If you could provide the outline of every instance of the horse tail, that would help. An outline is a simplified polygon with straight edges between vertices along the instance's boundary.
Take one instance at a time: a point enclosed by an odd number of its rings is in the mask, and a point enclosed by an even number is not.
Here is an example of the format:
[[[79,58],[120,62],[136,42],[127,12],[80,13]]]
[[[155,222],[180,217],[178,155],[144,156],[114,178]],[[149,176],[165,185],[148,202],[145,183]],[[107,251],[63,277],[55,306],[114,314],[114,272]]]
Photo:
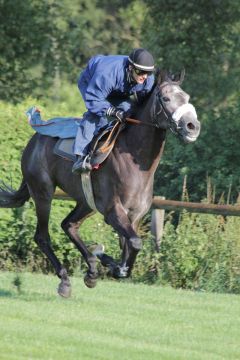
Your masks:
[[[24,203],[29,200],[30,196],[30,194],[26,183],[23,178],[21,185],[17,191],[16,189],[16,191],[9,186],[7,185],[3,182],[0,183],[0,208],[15,208],[23,206]]]

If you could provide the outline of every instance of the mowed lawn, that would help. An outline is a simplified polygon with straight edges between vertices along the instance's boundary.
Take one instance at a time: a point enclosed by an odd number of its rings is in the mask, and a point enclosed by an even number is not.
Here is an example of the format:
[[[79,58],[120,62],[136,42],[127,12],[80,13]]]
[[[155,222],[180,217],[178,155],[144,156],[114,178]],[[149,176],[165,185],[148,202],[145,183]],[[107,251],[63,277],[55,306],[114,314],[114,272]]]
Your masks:
[[[178,290],[174,290],[168,287],[150,286],[141,284],[135,285],[128,282],[106,281],[99,280],[97,287],[93,289],[86,288],[81,278],[72,278],[73,291],[71,299],[60,298],[56,293],[58,282],[58,277],[25,273],[20,275],[22,283],[22,292],[18,293],[12,282],[16,275],[12,273],[0,272],[0,359],[8,360],[13,359],[36,359],[125,360],[148,360],[181,359],[185,360],[204,359],[240,359],[240,296],[233,295],[211,294]]]

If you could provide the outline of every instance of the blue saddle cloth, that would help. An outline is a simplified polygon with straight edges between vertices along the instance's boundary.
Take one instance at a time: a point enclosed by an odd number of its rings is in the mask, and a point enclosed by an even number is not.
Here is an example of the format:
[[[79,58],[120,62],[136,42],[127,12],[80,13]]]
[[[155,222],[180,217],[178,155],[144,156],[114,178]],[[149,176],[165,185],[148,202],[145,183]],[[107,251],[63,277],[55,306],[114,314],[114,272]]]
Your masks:
[[[27,114],[29,123],[33,129],[37,132],[41,134],[65,139],[66,138],[76,138],[77,131],[81,118],[69,117],[59,117],[50,119],[46,121],[41,119],[40,111],[34,106],[29,109],[26,113]]]

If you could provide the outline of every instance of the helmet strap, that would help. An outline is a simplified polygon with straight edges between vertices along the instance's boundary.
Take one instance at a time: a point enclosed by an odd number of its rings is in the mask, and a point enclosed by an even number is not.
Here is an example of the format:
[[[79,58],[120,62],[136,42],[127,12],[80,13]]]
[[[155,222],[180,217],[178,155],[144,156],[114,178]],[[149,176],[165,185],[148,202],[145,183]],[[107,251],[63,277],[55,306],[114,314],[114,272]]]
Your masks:
[[[133,75],[134,67],[131,65],[129,65],[127,69],[127,79],[130,84],[132,83],[136,83],[136,81]]]

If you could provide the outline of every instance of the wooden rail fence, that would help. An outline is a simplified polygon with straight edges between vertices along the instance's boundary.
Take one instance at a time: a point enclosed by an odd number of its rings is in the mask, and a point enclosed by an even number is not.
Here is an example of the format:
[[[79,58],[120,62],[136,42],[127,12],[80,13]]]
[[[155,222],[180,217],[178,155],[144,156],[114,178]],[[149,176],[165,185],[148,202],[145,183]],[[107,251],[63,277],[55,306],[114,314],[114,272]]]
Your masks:
[[[240,205],[221,205],[201,203],[189,202],[178,201],[172,200],[166,200],[161,197],[157,196],[154,196],[152,204],[153,208],[158,208],[166,210],[172,210],[177,211],[185,209],[189,212],[202,213],[213,214],[225,216],[240,216]]]
[[[152,205],[153,209],[161,209],[166,210],[179,211],[184,209],[190,212],[203,213],[220,215],[225,216],[240,216],[240,205],[221,205],[202,203],[188,202],[171,200],[167,200],[163,197],[159,196],[154,196],[153,198]],[[67,194],[60,190],[56,190],[54,197],[56,199],[69,200],[73,200]]]
[[[189,212],[198,213],[212,214],[226,216],[240,216],[240,205],[221,205],[201,203],[188,202],[171,200],[166,200],[165,198],[158,196],[153,197],[152,207],[153,207],[151,219],[151,232],[155,239],[156,250],[159,251],[163,233],[165,210],[178,211],[185,210]]]
[[[212,214],[226,216],[240,216],[240,205],[221,205],[202,203],[188,202],[171,200],[167,200],[163,197],[159,196],[153,196],[152,206],[151,227],[151,231],[155,239],[156,246],[156,250],[159,250],[162,237],[164,224],[165,210],[178,211],[185,210],[189,212],[198,213]],[[73,199],[59,189],[55,193],[54,198],[57,199],[71,200]]]

